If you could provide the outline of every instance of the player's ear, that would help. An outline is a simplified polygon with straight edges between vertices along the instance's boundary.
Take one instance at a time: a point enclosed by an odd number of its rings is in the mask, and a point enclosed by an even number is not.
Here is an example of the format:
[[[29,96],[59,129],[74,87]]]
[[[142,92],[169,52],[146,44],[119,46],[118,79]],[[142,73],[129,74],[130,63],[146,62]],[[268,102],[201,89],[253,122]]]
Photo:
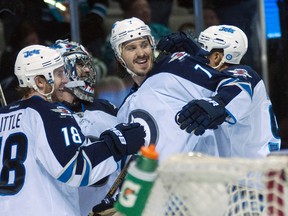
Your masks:
[[[36,85],[39,90],[45,89],[44,88],[47,83],[46,79],[42,76],[36,76],[34,79]]]
[[[212,61],[213,62],[216,67],[217,64],[218,66],[221,61],[223,57],[223,53],[221,52],[216,51],[212,53],[209,58],[210,62]]]

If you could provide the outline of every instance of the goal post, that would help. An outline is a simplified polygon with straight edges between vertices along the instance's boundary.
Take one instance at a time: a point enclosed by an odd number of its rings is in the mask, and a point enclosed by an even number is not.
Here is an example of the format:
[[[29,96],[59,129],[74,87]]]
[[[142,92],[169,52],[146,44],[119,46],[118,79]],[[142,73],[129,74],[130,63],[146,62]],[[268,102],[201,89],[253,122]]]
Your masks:
[[[143,213],[144,216],[156,215],[161,216],[222,216],[281,216],[288,215],[288,186],[286,181],[286,177],[288,166],[288,156],[284,156],[272,155],[264,159],[219,158],[192,153],[186,154],[178,154],[161,163],[158,169],[158,176],[153,187]]]

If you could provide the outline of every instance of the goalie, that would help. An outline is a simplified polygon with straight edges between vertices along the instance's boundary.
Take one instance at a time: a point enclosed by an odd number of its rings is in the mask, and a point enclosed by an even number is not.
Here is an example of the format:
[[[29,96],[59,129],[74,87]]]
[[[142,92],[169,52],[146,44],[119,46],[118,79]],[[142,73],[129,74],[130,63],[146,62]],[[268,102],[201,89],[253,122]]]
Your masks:
[[[103,131],[116,125],[117,125],[117,119],[116,117],[118,109],[108,101],[95,98],[94,88],[96,87],[97,75],[99,71],[92,59],[92,57],[82,45],[76,42],[67,40],[58,40],[51,46],[60,53],[63,58],[66,72],[69,79],[64,88],[56,88],[53,97],[55,103],[70,110],[80,127],[83,134],[90,139],[97,140]],[[99,172],[104,175],[102,179],[96,183],[88,187],[79,187],[79,199],[81,215],[87,216],[94,205],[100,203],[113,184],[120,172],[119,168],[109,176],[107,165]],[[116,189],[114,194],[112,194],[109,201],[112,201],[117,191]],[[105,208],[110,208],[111,206],[105,205]],[[121,163],[120,162],[116,165],[120,167]],[[100,151],[99,154],[104,155]],[[102,212],[103,208],[100,209]]]

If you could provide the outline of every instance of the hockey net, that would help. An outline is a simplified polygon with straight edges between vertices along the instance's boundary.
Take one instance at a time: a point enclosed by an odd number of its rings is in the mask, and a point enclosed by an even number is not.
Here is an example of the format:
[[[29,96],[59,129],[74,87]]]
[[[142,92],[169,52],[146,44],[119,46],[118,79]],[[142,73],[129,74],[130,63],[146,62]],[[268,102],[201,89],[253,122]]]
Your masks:
[[[241,216],[281,216],[288,215],[288,186],[285,180],[288,166],[288,156],[270,156],[264,159],[231,159],[217,158],[195,154],[182,154],[176,155],[161,164],[158,168],[158,176],[153,187],[145,208],[143,215],[148,216],[154,215],[157,216]]]

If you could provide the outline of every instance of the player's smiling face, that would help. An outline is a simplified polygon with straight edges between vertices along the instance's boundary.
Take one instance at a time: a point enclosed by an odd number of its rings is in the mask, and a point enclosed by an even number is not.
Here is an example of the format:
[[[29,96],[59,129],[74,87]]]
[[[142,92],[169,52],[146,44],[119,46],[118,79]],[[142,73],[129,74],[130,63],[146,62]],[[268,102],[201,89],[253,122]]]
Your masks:
[[[65,84],[67,84],[69,80],[66,75],[64,71],[64,67],[63,66],[54,70],[54,91],[52,97],[54,102],[55,101],[63,101],[62,97],[63,97],[64,88]]]
[[[145,76],[151,71],[153,64],[153,51],[149,42],[146,38],[140,38],[127,43],[122,44],[122,57],[125,62],[127,67],[137,75],[140,76]]]

